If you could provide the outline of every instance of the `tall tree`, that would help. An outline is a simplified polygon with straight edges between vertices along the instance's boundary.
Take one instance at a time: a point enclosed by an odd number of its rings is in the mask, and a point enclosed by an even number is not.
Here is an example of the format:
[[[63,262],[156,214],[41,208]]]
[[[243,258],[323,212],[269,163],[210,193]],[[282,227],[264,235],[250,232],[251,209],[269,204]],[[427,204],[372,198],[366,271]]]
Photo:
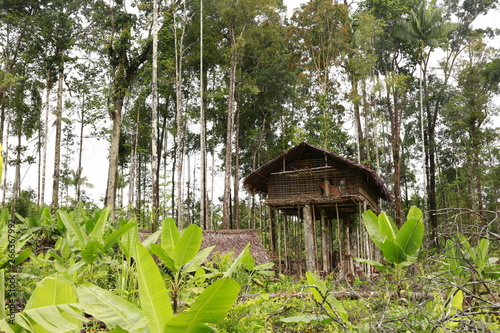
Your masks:
[[[447,123],[456,141],[460,146],[465,158],[463,162],[467,173],[465,177],[468,181],[468,208],[480,211],[484,209],[484,199],[483,178],[486,173],[483,162],[490,138],[488,126],[488,119],[495,114],[495,109],[492,104],[493,95],[498,91],[499,76],[494,74],[495,62],[492,58],[491,49],[487,48],[481,37],[470,37],[464,58],[459,64],[457,75],[458,93],[452,100],[447,109]]]
[[[313,89],[317,108],[321,118],[320,140],[324,148],[329,148],[328,139],[331,135],[332,126],[329,119],[333,118],[332,113],[334,99],[336,95],[331,75],[333,68],[338,67],[342,64],[349,48],[350,30],[350,25],[347,6],[333,3],[328,0],[312,0],[301,6],[301,10],[295,12],[292,18],[292,39],[295,43],[305,70],[304,74],[310,73],[312,81],[315,85]]]
[[[394,2],[390,2],[374,0],[368,0],[361,3],[361,8],[367,11],[377,19],[382,21],[384,28],[382,35],[375,42],[377,64],[376,68],[377,76],[384,77],[385,89],[385,98],[380,98],[381,100],[378,107],[383,109],[382,113],[388,116],[390,127],[390,154],[385,154],[385,156],[391,156],[391,172],[392,176],[395,213],[396,224],[401,225],[402,208],[401,195],[401,172],[402,168],[401,151],[401,131],[403,127],[403,117],[404,111],[408,104],[408,96],[410,84],[410,78],[408,74],[413,71],[411,64],[405,63],[400,56],[403,48],[394,37],[394,26],[396,21],[402,16],[406,14],[420,2],[419,0],[407,0]]]
[[[384,24],[382,20],[378,20],[372,15],[366,12],[362,12],[356,17],[351,40],[351,50],[347,67],[351,82],[351,92],[349,96],[353,105],[357,139],[358,163],[366,163],[370,166],[370,149],[368,135],[369,128],[368,123],[369,114],[367,91],[367,81],[371,78],[375,78],[375,68],[377,60],[376,46],[376,42],[383,32]],[[365,127],[365,135],[363,135],[362,116],[362,111],[364,111]],[[372,87],[374,91],[370,100],[374,100],[375,87]]]
[[[151,96],[152,100],[152,108],[151,151],[151,168],[152,190],[152,213],[153,215],[152,228],[155,232],[158,223],[159,203],[159,191],[158,154],[157,150],[158,142],[158,103],[157,90],[158,84],[157,80],[158,66],[157,62],[158,48],[158,13],[159,9],[158,0],[153,0],[154,4],[153,9],[153,44],[152,51],[153,55],[152,74],[152,92]]]
[[[110,94],[111,103],[109,113],[112,123],[107,187],[105,201],[105,205],[111,207],[113,219],[116,205],[116,194],[118,182],[118,166],[122,112],[125,97],[133,82],[141,65],[147,60],[152,50],[152,39],[148,38],[141,39],[141,35],[146,27],[144,25],[148,8],[138,7],[138,11],[132,13],[128,12],[123,1],[116,0],[108,3],[103,0],[98,0],[95,4],[95,13],[101,13],[105,16],[94,16],[96,27],[96,33],[105,44],[105,54],[109,62],[111,75]]]
[[[176,183],[177,189],[176,193],[177,209],[176,213],[177,221],[179,227],[184,227],[183,212],[183,176],[183,165],[185,146],[185,117],[183,113],[183,72],[185,45],[185,40],[186,30],[190,19],[185,0],[173,9],[174,23],[173,27],[174,31],[175,51],[175,83],[176,105]]]
[[[205,81],[204,79],[205,73],[203,63],[204,65],[204,43],[203,45],[204,37],[204,21],[203,0],[200,0],[199,20],[200,24],[200,31],[199,29],[200,37],[200,71],[199,75],[200,85],[199,91],[200,91],[199,101],[200,105],[200,179],[201,185],[200,192],[201,190],[200,203],[201,208],[200,215],[200,224],[204,230],[208,228],[208,213],[207,206],[208,208],[207,195],[207,161],[206,154],[207,150],[206,119],[206,114],[204,98]]]
[[[428,197],[428,206],[430,213],[431,229],[434,246],[437,246],[437,220],[436,181],[435,176],[436,172],[435,151],[435,130],[437,118],[437,112],[433,112],[428,101],[427,73],[431,52],[438,47],[444,48],[447,44],[449,35],[454,29],[458,28],[457,24],[444,21],[444,7],[438,7],[428,4],[426,0],[423,0],[420,5],[417,11],[411,11],[408,20],[398,20],[395,29],[395,35],[407,41],[413,45],[417,45],[416,57],[420,67],[420,119],[422,131],[422,150],[423,166],[426,171],[426,183],[427,189],[423,197]],[[424,117],[424,108],[426,112]]]
[[[225,145],[224,180],[223,215],[222,228],[226,229],[230,227],[231,205],[231,180],[233,165],[234,133],[236,106],[236,88],[238,76],[237,69],[241,66],[242,48],[246,42],[248,31],[254,26],[265,20],[270,14],[276,11],[277,3],[272,0],[265,0],[251,1],[247,0],[239,1],[222,0],[216,3],[215,9],[220,13],[221,23],[221,32],[227,45],[228,81],[227,109]]]

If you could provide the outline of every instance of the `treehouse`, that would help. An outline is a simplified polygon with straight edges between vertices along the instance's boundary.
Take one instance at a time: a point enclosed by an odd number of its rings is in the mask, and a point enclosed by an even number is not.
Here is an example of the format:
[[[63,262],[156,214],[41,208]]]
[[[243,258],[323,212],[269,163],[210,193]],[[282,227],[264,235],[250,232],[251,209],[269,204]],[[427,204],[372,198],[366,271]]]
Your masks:
[[[313,271],[318,270],[330,271],[338,267],[344,259],[354,256],[371,257],[372,249],[363,228],[352,217],[365,209],[379,210],[379,199],[390,201],[391,197],[377,173],[369,168],[318,147],[303,142],[278,156],[254,171],[244,179],[244,185],[251,193],[263,195],[266,204],[269,208],[270,232],[270,252],[281,257],[281,261],[288,263],[295,262],[300,272],[303,260],[301,253],[305,253],[305,269]],[[349,263],[351,267],[350,271],[355,270],[353,264]],[[276,218],[276,212],[280,212],[280,216]],[[276,243],[279,238],[281,246]]]

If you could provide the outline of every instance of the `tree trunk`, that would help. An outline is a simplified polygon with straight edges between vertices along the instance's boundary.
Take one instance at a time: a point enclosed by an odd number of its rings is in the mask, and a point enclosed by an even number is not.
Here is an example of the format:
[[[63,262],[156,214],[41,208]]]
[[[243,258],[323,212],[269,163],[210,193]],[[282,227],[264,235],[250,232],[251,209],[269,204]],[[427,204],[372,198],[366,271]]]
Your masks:
[[[185,26],[184,24],[180,38],[175,34],[174,34],[176,66],[176,114],[177,136],[177,151],[176,149],[177,175],[176,179],[177,187],[177,224],[180,228],[184,227],[182,205],[182,188],[183,186],[182,181],[183,165],[184,145],[183,141],[184,139],[183,130],[184,126],[182,116],[182,83],[183,79],[182,77],[183,49],[184,34]],[[174,13],[174,25],[176,25],[176,16]]]
[[[158,104],[157,93],[157,65],[158,25],[158,0],[154,0],[153,19],[153,43],[152,86],[152,113],[151,146],[151,166],[152,188],[152,229],[154,233],[158,227],[159,190],[158,171],[157,173],[158,165],[157,143],[158,141],[158,113],[157,108]]]
[[[54,167],[53,179],[52,196],[52,203],[51,205],[53,210],[57,209],[59,205],[59,192],[60,174],[61,152],[61,143],[62,121],[62,115],[63,101],[62,97],[63,91],[64,68],[62,63],[59,68],[57,99],[56,115],[56,131],[55,144]],[[61,53],[64,55],[64,52]]]
[[[122,109],[124,96],[115,96],[114,101],[113,109],[111,112],[112,127],[111,138],[110,152],[108,174],[108,178],[105,205],[111,208],[110,220],[114,220],[115,216],[117,179],[118,173],[119,145],[121,131]]]
[[[4,167],[3,172],[3,179],[0,179],[2,183],[3,194],[2,195],[2,207],[5,207],[6,200],[7,184],[7,178],[9,167],[9,148],[8,150],[9,144],[9,134],[10,130],[11,120],[10,112],[7,113],[6,130],[5,134],[6,133],[5,141],[4,143],[3,136],[2,134],[2,145],[5,149],[5,154],[3,157],[3,163]],[[9,98],[9,112],[10,110],[10,100]],[[0,154],[3,154],[3,152],[0,148]],[[2,108],[3,110],[4,106],[2,103]]]
[[[136,188],[137,193],[136,198],[135,209],[136,219],[138,223],[142,223],[142,187],[141,189],[142,183],[142,177],[141,158],[141,154],[138,154],[138,166],[137,170],[138,174],[136,183],[137,189]]]
[[[358,83],[356,78],[353,76],[356,76],[352,73],[351,83],[352,87],[353,103],[355,123],[356,128],[357,158],[357,163],[360,163],[366,159],[364,152],[364,143],[362,126],[361,122],[360,107],[358,88]]]
[[[362,160],[366,162],[367,166],[371,168],[372,166],[370,150],[370,142],[368,132],[369,127],[370,129],[369,118],[369,107],[370,103],[368,101],[366,87],[366,79],[362,82],[363,86],[362,90],[363,100],[363,108],[364,124],[365,130],[364,137],[362,133],[361,134],[362,136],[365,144],[364,151],[362,156]]]
[[[201,186],[200,190],[201,192],[200,205],[201,209],[200,216],[200,224],[203,229],[207,230],[207,222],[208,218],[207,213],[207,186],[206,171],[207,167],[206,158],[206,117],[204,105],[204,81],[203,52],[203,0],[200,0],[200,121],[201,125],[200,136],[200,178]]]
[[[240,216],[239,212],[240,208],[239,201],[239,168],[240,164],[239,155],[239,133],[240,111],[240,104],[239,102],[235,111],[235,130],[234,128],[235,136],[235,163],[234,186],[234,198],[233,211],[234,225],[234,229],[239,229],[240,220]]]
[[[229,87],[228,106],[226,144],[225,165],[224,187],[223,210],[223,214],[222,229],[229,229],[231,211],[230,213],[231,182],[232,164],[233,136],[235,105],[235,87],[236,79],[237,57],[236,51],[234,49],[231,53],[231,58],[229,82]],[[233,48],[236,43],[236,39],[234,27],[231,27],[231,48]]]
[[[395,211],[396,215],[395,222],[400,228],[402,224],[401,215],[402,215],[401,190],[401,169],[400,146],[400,130],[402,110],[398,103],[398,93],[393,90],[393,105],[389,105],[388,111],[389,111],[391,126],[391,147],[393,160],[394,178],[394,189]],[[388,94],[390,93],[390,89],[388,89]]]
[[[46,172],[47,156],[48,134],[48,127],[50,108],[50,89],[52,84],[51,81],[51,72],[50,67],[47,69],[46,90],[46,95],[45,116],[44,127],[43,150],[42,162],[41,183],[41,194],[40,201],[43,206],[45,199],[45,194]]]
[[[15,176],[13,188],[13,195],[11,213],[11,217],[15,216],[14,215],[16,204],[20,194],[21,172],[20,173],[22,155],[21,157],[22,145],[22,127],[21,123],[18,127],[17,132],[18,141],[17,146],[17,152],[16,161]]]
[[[130,152],[131,157],[129,169],[129,187],[128,208],[132,208],[134,204],[135,190],[136,174],[138,169],[137,166],[137,158],[138,142],[139,132],[140,110],[140,103],[137,112],[136,122],[135,126],[136,126],[134,135],[132,136],[131,149],[131,154]]]
[[[83,167],[82,166],[83,143],[83,137],[85,121],[85,95],[84,93],[83,98],[81,113],[80,118],[81,123],[80,130],[79,146],[78,161],[78,166],[76,176],[76,202],[80,201],[81,191],[81,183]]]

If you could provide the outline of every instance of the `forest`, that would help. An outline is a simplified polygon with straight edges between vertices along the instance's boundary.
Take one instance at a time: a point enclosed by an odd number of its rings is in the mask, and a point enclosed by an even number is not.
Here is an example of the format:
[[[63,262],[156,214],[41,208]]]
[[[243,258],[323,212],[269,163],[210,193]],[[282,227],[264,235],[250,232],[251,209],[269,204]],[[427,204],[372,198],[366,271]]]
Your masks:
[[[487,19],[498,10],[498,0],[308,0],[292,11],[288,0],[1,0],[0,5],[0,177],[2,185],[0,225],[0,306],[0,332],[205,332],[213,330],[221,332],[500,332],[500,115],[497,103],[500,92],[499,32]],[[337,210],[337,221],[314,224],[314,241],[301,233],[301,222],[279,214],[266,205],[266,196],[245,190],[242,180],[260,167],[303,142],[336,155],[380,177],[389,193],[376,212],[360,205],[351,219],[353,234],[346,234]],[[261,263],[249,245],[233,253],[212,253],[213,247],[201,247],[207,230],[256,229],[271,261]],[[349,254],[327,270],[303,270],[303,255],[316,257],[318,269],[327,244],[331,252]],[[322,230],[328,223],[335,238],[326,238]],[[314,245],[314,256],[303,246]],[[289,270],[293,260],[300,272]]]

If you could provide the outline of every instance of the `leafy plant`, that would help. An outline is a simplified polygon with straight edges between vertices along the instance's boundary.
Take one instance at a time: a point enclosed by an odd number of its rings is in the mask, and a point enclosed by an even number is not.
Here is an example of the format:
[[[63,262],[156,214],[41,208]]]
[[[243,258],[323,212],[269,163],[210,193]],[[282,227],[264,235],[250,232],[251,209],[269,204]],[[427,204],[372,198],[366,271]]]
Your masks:
[[[245,246],[245,247],[238,256],[231,264],[228,269],[222,272],[223,276],[231,277],[235,275],[241,267],[246,270],[243,275],[242,279],[246,280],[242,284],[247,284],[247,293],[249,289],[252,282],[260,286],[264,286],[262,282],[258,280],[257,276],[268,277],[274,275],[274,271],[271,270],[275,263],[270,262],[257,265],[255,265],[255,261],[250,251],[250,243]]]
[[[32,216],[28,216],[24,217],[17,213],[14,213],[20,222],[32,232],[39,232],[41,235],[36,238],[42,241],[39,244],[51,245],[53,237],[61,235],[64,231],[64,226],[61,222],[56,219],[52,217],[50,210],[48,207],[45,206],[40,209],[36,215]]]
[[[325,324],[334,321],[341,325],[342,327],[346,328],[351,326],[348,318],[348,314],[342,305],[333,295],[323,282],[314,273],[307,271],[306,276],[309,286],[308,286],[315,300],[322,310],[322,314],[316,314],[312,315],[308,314],[303,314],[296,316],[281,319],[281,321],[289,323],[304,323],[317,322]]]
[[[96,220],[88,219],[82,219],[83,213],[81,208],[74,211],[70,214],[62,210],[58,212],[60,220],[64,225],[66,229],[66,238],[73,254],[80,256],[84,263],[88,265],[89,269],[89,274],[91,277],[93,268],[104,254],[111,250],[113,246],[117,243],[119,239],[136,225],[136,222],[130,222],[123,225],[114,231],[108,232],[111,228],[109,221],[110,208],[106,207],[101,211]]]
[[[174,218],[168,218],[163,221],[161,232],[161,245],[151,244],[151,252],[160,258],[167,269],[167,273],[170,279],[170,292],[173,302],[173,312],[177,313],[179,305],[181,291],[185,288],[189,280],[193,278],[192,273],[197,272],[214,247],[210,247],[200,250],[202,239],[202,229],[198,226],[193,224],[181,232],[177,228]]]
[[[174,315],[171,305],[170,298],[159,269],[144,245],[136,242],[134,259],[136,260],[139,285],[140,308],[123,298],[86,281],[76,288],[60,278],[48,277],[39,283],[23,312],[16,314],[16,324],[9,324],[5,319],[0,322],[0,329],[9,333],[26,331],[39,332],[78,332],[82,322],[87,320],[80,314],[83,312],[91,314],[94,318],[100,320],[116,332],[150,332],[154,333],[169,332],[207,332],[212,330],[206,323],[215,324],[220,323],[238,296],[240,287],[235,281],[228,278],[219,279],[201,293],[191,305],[190,309],[178,315]]]
[[[403,268],[412,264],[416,261],[419,248],[421,247],[424,234],[424,226],[422,220],[422,211],[416,207],[411,207],[407,216],[407,220],[400,229],[396,225],[391,218],[384,213],[379,214],[378,218],[370,209],[362,214],[365,227],[370,237],[378,248],[382,251],[385,259],[394,265],[394,267],[384,265],[375,261],[358,258],[355,259],[360,262],[372,265],[381,270],[386,270],[395,274],[398,280],[401,278]]]
[[[464,235],[458,234],[455,240],[449,239],[446,242],[445,265],[450,271],[457,272],[461,276],[467,276],[471,274],[475,274],[479,276],[483,279],[496,279],[500,278],[500,265],[497,264],[499,259],[498,257],[490,257],[489,253],[490,241],[483,237],[476,246],[472,246]]]
[[[11,324],[7,323],[6,319],[0,320],[0,330],[10,333],[19,332],[35,332],[39,333],[64,332],[79,332],[82,324],[86,319],[78,308],[74,306],[77,301],[77,295],[74,286],[60,279],[52,277],[47,277],[38,284],[23,311],[15,315],[15,323]]]
[[[16,266],[27,260],[32,253],[31,249],[25,247],[26,243],[35,235],[31,232],[25,232],[18,238],[19,229],[19,225],[9,220],[9,212],[7,208],[4,208],[0,213],[0,269],[6,268],[13,260]]]

